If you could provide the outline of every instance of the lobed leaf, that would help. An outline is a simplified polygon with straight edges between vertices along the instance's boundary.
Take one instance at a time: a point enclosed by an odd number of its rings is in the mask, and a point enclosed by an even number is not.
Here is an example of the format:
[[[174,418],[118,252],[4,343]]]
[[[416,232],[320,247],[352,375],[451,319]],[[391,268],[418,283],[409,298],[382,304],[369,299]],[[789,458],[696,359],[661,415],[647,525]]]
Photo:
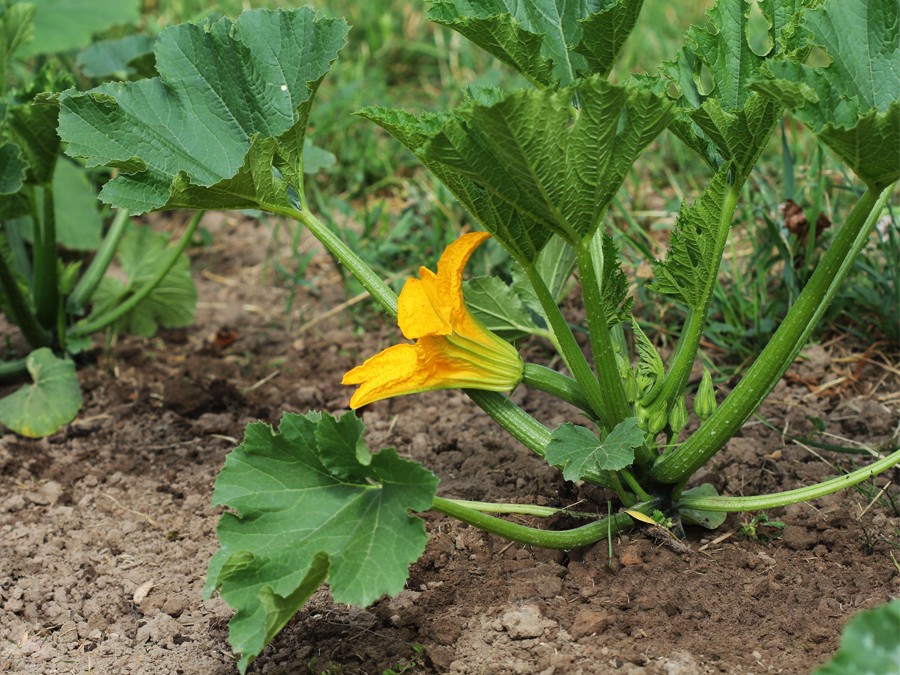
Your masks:
[[[0,400],[0,423],[22,436],[35,438],[47,436],[56,432],[59,428],[73,420],[82,406],[83,400],[74,364],[70,359],[56,357],[49,348],[41,348],[30,353],[26,359],[26,368],[34,383],[22,387],[13,393]]]
[[[814,41],[826,51],[833,61],[827,68],[814,68],[791,60],[781,59],[771,62],[767,71],[754,81],[753,88],[787,107],[866,182],[882,188],[900,178],[900,155],[895,151],[900,145],[900,8],[894,0],[828,0],[820,8],[804,13],[805,26],[814,36]]]
[[[545,87],[568,86],[578,79],[596,74],[606,77],[637,20],[643,0],[538,0],[531,2],[512,0],[436,0],[428,14],[430,19],[455,30],[500,60],[510,65],[535,84]]]
[[[589,429],[571,424],[563,424],[552,433],[550,441],[545,449],[545,458],[550,464],[560,467],[566,480],[580,480],[589,474],[595,474],[602,471],[614,471],[628,467],[635,461],[634,449],[644,444],[644,432],[639,428],[637,418],[631,417],[620,422],[601,442]]]
[[[381,595],[399,593],[408,575],[408,566],[420,556],[427,540],[422,521],[409,513],[430,508],[437,485],[437,478],[417,464],[400,458],[392,448],[370,456],[370,462],[351,468],[342,461],[336,472],[325,465],[334,451],[349,460],[348,447],[361,442],[362,424],[325,414],[312,412],[302,416],[286,412],[277,432],[261,422],[248,425],[243,443],[230,454],[216,482],[213,502],[235,510],[223,515],[217,528],[221,547],[210,562],[205,594],[217,590],[236,611],[229,628],[233,650],[241,653],[239,667],[242,672],[326,578],[336,602],[366,606]],[[332,442],[336,428],[341,440]]]
[[[312,9],[290,11],[255,10],[243,13],[235,22],[225,18],[206,25],[186,24],[165,29],[154,46],[159,77],[134,82],[106,84],[84,93],[70,93],[62,97],[59,133],[68,144],[69,155],[86,158],[88,165],[119,168],[120,174],[104,186],[100,199],[136,214],[167,207],[220,208],[226,209],[286,205],[289,186],[302,191],[302,152],[308,116],[315,91],[345,42],[348,27],[343,20],[320,19]]]

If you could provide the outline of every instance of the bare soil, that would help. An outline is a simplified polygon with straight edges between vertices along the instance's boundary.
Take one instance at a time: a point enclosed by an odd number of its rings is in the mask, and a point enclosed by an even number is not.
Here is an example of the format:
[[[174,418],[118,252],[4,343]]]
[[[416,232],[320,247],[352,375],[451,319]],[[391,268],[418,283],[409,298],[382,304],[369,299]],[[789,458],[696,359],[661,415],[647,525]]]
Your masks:
[[[249,420],[277,421],[283,411],[345,410],[350,391],[338,385],[343,371],[398,338],[393,330],[357,331],[347,312],[300,330],[302,323],[343,299],[327,259],[316,259],[308,272],[317,288],[299,294],[289,311],[286,291],[273,286],[268,227],[240,217],[208,215],[214,245],[193,254],[201,301],[195,327],[146,340],[121,338],[79,371],[87,403],[76,422],[49,439],[29,440],[7,435],[0,439],[0,673],[46,673],[231,675],[237,671],[226,639],[230,609],[218,598],[200,599],[207,562],[217,546],[215,529],[220,510],[209,507],[215,476]],[[605,543],[566,554],[511,544],[439,515],[425,514],[431,541],[401,594],[362,609],[336,605],[322,588],[251,668],[252,673],[574,673],[807,673],[836,650],[841,629],[853,614],[900,594],[896,544],[900,537],[900,519],[883,501],[852,490],[769,514],[786,525],[754,540],[738,533],[747,516],[731,516],[717,532],[688,528],[685,554],[639,531],[614,539],[611,557]],[[898,378],[874,359],[837,361],[832,348],[813,347],[780,385],[761,414],[781,433],[753,420],[699,477],[726,494],[752,494],[807,485],[868,460],[794,444],[781,434],[804,435],[818,417],[842,444],[881,448],[897,439]],[[442,496],[569,505],[606,512],[606,494],[577,488],[512,440],[460,392],[439,392],[374,404],[363,413],[372,448],[391,445],[440,475]],[[518,391],[514,400],[553,427],[572,413],[535,393]],[[878,489],[899,477],[896,471],[875,480]]]

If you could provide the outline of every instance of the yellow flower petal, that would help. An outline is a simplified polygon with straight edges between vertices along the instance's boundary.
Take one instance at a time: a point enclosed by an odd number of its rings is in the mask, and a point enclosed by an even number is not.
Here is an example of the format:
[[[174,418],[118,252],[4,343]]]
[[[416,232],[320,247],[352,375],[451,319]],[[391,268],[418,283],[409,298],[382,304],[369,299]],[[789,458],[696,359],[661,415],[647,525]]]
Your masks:
[[[398,324],[404,336],[408,339],[415,339],[430,334],[445,335],[450,333],[452,329],[448,316],[435,305],[433,275],[427,268],[422,268],[423,279],[411,278],[407,280],[401,292],[398,302]]]
[[[487,232],[472,232],[461,236],[447,247],[439,259],[436,286],[439,299],[456,314],[461,311],[468,314],[464,304],[462,285],[462,280],[464,268],[475,249],[491,236]]]
[[[350,407],[355,409],[384,398],[399,395],[396,383],[405,381],[416,372],[418,360],[415,345],[402,344],[391,347],[370,358],[344,375],[341,384],[350,385],[357,384],[361,385],[351,398]]]
[[[353,409],[385,398],[436,389],[473,388],[494,391],[511,391],[522,380],[523,363],[514,347],[486,329],[473,317],[465,306],[462,288],[463,269],[475,248],[491,235],[484,233],[468,233],[448,246],[439,260],[437,275],[423,267],[419,279],[408,279],[398,301],[398,323],[405,337],[417,340],[414,345],[404,344],[392,346],[347,373],[341,383],[361,385],[349,402]]]

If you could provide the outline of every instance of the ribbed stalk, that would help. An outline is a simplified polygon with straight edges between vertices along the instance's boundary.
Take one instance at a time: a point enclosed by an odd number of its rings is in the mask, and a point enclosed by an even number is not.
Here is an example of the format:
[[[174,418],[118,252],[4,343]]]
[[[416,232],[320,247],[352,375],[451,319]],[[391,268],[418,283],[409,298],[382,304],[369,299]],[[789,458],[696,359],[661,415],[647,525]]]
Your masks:
[[[590,415],[594,415],[589,402],[580,385],[576,380],[550,368],[536,364],[525,363],[523,384],[531,388],[548,393],[576,407]]]
[[[681,483],[703,465],[725,444],[762,403],[793,361],[834,296],[850,269],[856,256],[865,244],[879,213],[890,193],[889,187],[879,196],[870,189],[866,191],[849,215],[796,302],[788,312],[784,320],[745,376],[717,409],[677,451],[664,454],[652,468],[650,475],[655,480],[664,483]]]
[[[342,240],[334,232],[307,209],[299,209],[291,207],[280,207],[268,205],[262,207],[273,213],[293,218],[305,226],[326,248],[331,254],[341,262],[380,305],[393,317],[397,317],[397,296],[389,286]]]
[[[810,486],[782,492],[765,495],[746,497],[712,496],[708,497],[692,496],[682,497],[677,504],[683,509],[717,512],[745,512],[776,508],[819,498],[846,488],[851,487],[870,479],[876,475],[900,463],[900,449],[884,458],[850,473]]]
[[[37,208],[36,204],[32,203],[33,237],[33,265],[34,273],[33,286],[35,313],[39,323],[46,329],[51,330],[56,328],[59,302],[58,260],[56,250],[56,238],[55,215],[52,187],[48,184],[41,188],[43,199],[42,208]]]
[[[478,528],[516,542],[545,548],[569,550],[588,545],[611,536],[634,525],[634,520],[624,512],[580,527],[563,531],[542,530],[512,523],[464,506],[451,500],[435,497],[432,508]],[[631,507],[635,510],[650,513],[656,505],[652,502]]]
[[[52,341],[52,334],[39,323],[26,298],[18,284],[15,276],[9,267],[5,256],[0,255],[0,285],[7,300],[12,320],[20,329],[30,347],[35,348],[49,346]]]
[[[525,264],[523,268],[543,309],[560,349],[560,354],[564,362],[582,389],[592,411],[603,424],[611,429],[616,423],[613,412],[607,404],[599,383],[559,308],[558,304],[533,264]]]
[[[129,222],[127,209],[119,209],[101,244],[88,267],[79,279],[67,300],[67,310],[74,314],[79,314],[88,302],[100,283],[112,261],[121,240],[128,227]]]

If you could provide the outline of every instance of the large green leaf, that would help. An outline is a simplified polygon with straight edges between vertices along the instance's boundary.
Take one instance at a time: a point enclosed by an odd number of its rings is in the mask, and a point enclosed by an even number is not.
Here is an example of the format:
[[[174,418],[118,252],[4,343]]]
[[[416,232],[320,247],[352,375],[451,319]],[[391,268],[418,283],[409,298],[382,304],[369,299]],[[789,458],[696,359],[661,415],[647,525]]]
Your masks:
[[[22,58],[43,54],[62,52],[89,44],[93,35],[104,31],[116,25],[136,25],[140,20],[140,0],[27,0],[35,8],[34,21],[35,39],[23,47],[18,54]]]
[[[814,671],[814,675],[882,675],[886,673],[895,673],[900,665],[900,600],[894,599],[887,603],[871,610],[860,612],[848,623],[843,632],[838,650],[830,662]]]
[[[685,45],[674,60],[663,65],[661,70],[679,92],[682,109],[671,128],[687,145],[699,153],[715,171],[729,160],[742,177],[748,175],[769,138],[780,115],[780,106],[775,102],[752,91],[750,86],[768,60],[779,55],[803,53],[804,33],[798,29],[802,8],[819,0],[766,0],[758,5],[769,25],[770,51],[764,56],[757,55],[751,47],[749,36],[749,19],[752,3],[741,0],[720,0],[708,12],[709,23],[706,27],[692,26],[685,37]],[[710,75],[710,83],[701,83],[701,73]]]
[[[21,435],[35,438],[50,435],[74,419],[82,405],[83,399],[72,360],[57,358],[49,348],[42,348],[30,353],[26,360],[26,366],[34,384],[24,386],[0,401],[0,423]]]
[[[518,259],[532,260],[553,231],[575,245],[597,230],[611,201],[640,151],[663,130],[670,119],[669,103],[643,88],[614,86],[597,76],[560,91],[532,90],[518,92],[488,106],[472,101],[449,115],[415,117],[394,111],[368,110],[363,113],[386,128],[425,162],[496,239]]]
[[[609,75],[616,56],[635,25],[643,0],[534,0],[527,2],[515,0],[435,0],[428,17],[457,31],[499,59],[515,68],[533,82],[542,86],[569,85],[576,79],[594,74]]]
[[[175,206],[230,209],[269,205],[286,206],[288,186],[302,190],[302,154],[306,124],[314,93],[345,41],[347,26],[343,20],[319,19],[312,9],[244,12],[235,22],[224,18],[212,24],[175,26],[160,33],[155,49],[158,78],[126,83],[106,84],[88,92],[63,96],[59,130],[70,155],[87,158],[88,166],[118,167],[122,173],[103,188],[102,200],[135,213]]]
[[[619,423],[602,441],[587,428],[571,424],[564,424],[553,431],[550,441],[546,447],[545,459],[552,465],[560,467],[566,480],[579,480],[587,475],[605,471],[614,471],[628,467],[635,461],[634,449],[642,445],[644,441],[644,432],[638,425],[638,418],[630,417]]]
[[[547,226],[574,245],[594,233],[633,162],[646,145],[664,129],[669,120],[669,105],[661,98],[643,89],[613,86],[599,77],[593,77],[573,87],[556,92],[530,91],[518,92],[488,107],[474,103],[459,110],[421,150],[422,156],[458,171],[535,221],[536,227]],[[578,100],[578,109],[572,107],[573,100]]]
[[[362,424],[345,416],[337,420],[326,414],[311,412],[302,416],[286,412],[277,432],[261,422],[248,425],[243,443],[230,454],[216,482],[213,502],[235,510],[223,515],[217,528],[221,546],[210,563],[205,593],[217,590],[236,611],[230,625],[231,647],[242,655],[238,666],[242,672],[326,578],[336,602],[366,606],[381,595],[401,592],[408,575],[408,566],[422,554],[427,540],[422,521],[409,513],[430,508],[438,479],[417,464],[400,458],[392,448],[370,456],[362,443]]]
[[[192,324],[197,297],[196,288],[191,277],[189,261],[186,255],[182,254],[170,270],[150,293],[129,312],[116,322],[115,329],[122,332],[148,337],[154,335],[159,327],[168,328],[186,327]],[[112,276],[105,276],[89,301],[97,308],[107,311],[131,293],[150,283],[171,255],[171,250],[166,237],[144,226],[130,232],[123,237],[117,250],[117,257],[122,271],[128,279],[125,283]]]
[[[814,68],[789,60],[776,60],[769,64],[769,78],[757,80],[752,87],[783,104],[808,126],[867,183],[882,188],[900,178],[900,128],[900,5],[894,0],[828,0],[821,8],[805,12],[805,25],[815,35],[814,39],[833,60],[827,68]]]

